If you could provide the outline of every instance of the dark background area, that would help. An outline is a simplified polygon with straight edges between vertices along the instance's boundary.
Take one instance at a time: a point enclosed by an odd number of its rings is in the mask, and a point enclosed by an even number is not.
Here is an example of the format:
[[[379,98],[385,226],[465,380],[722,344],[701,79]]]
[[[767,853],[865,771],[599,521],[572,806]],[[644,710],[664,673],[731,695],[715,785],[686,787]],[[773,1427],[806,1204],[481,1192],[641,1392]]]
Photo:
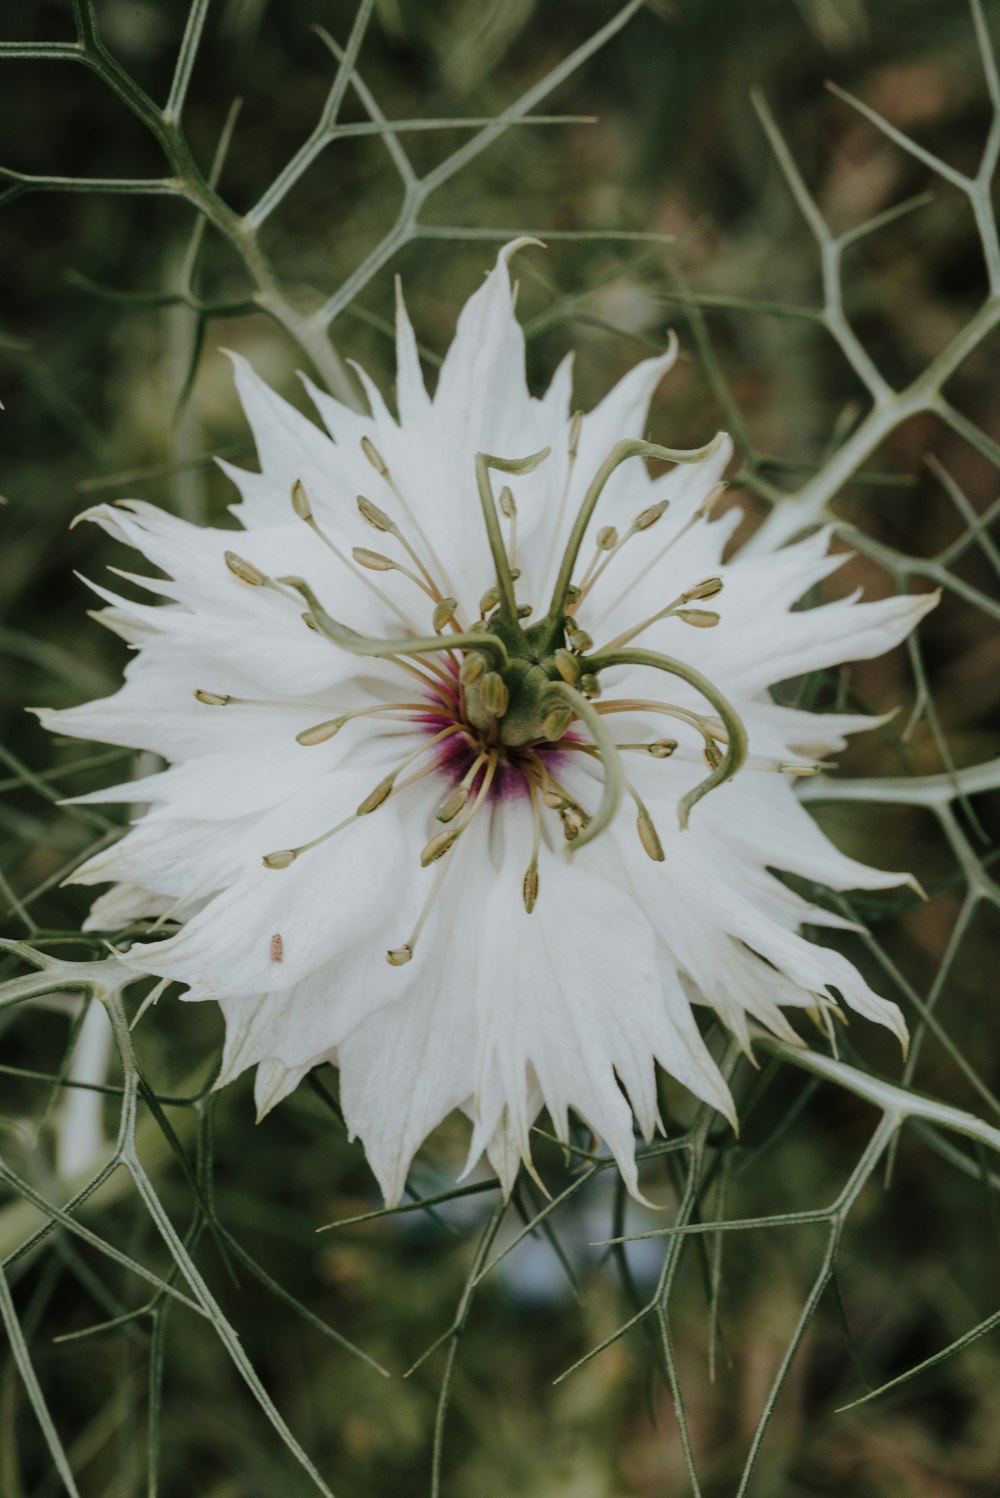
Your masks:
[[[957,168],[974,172],[991,119],[972,23],[964,5],[853,0],[668,0],[650,5],[538,108],[595,122],[515,127],[434,195],[422,224],[549,234],[548,249],[517,260],[533,387],[574,347],[578,402],[587,407],[676,327],[684,354],[653,407],[652,436],[682,446],[727,426],[746,439],[731,493],[755,523],[771,484],[792,491],[860,419],[865,395],[833,339],[813,321],[738,306],[692,310],[685,295],[819,306],[818,256],[751,109],[749,89],[761,88],[829,224],[839,233],[926,191],[934,196],[847,253],[844,301],[856,332],[890,382],[911,380],[967,321],[988,290],[976,227],[965,198],[823,89],[830,77]],[[70,60],[0,61],[0,397],[4,401],[0,523],[0,896],[11,936],[72,934],[88,907],[84,892],[59,881],[115,823],[53,801],[124,777],[130,757],[49,738],[23,708],[67,704],[115,689],[127,650],[83,614],[93,599],[76,575],[132,563],[93,526],[68,527],[86,505],[133,495],[218,524],[234,494],[211,456],[254,464],[222,348],[240,350],[278,390],[307,409],[295,372],[311,360],[284,327],[259,312],[202,317],[161,297],[178,287],[196,215],[176,197],[21,191],[20,176],[163,177],[161,151],[100,79]],[[254,1131],[247,1078],[208,1105],[167,1110],[182,1141],[212,1167],[219,1215],[255,1261],[311,1310],[387,1364],[391,1382],[368,1370],[243,1269],[235,1286],[206,1232],[197,1259],[276,1401],[338,1495],[357,1498],[426,1492],[443,1353],[399,1379],[452,1318],[485,1209],[474,1196],[444,1222],[421,1214],[315,1237],[318,1225],[378,1205],[364,1161],[319,1091],[305,1085]],[[594,1186],[552,1219],[580,1279],[575,1298],[548,1242],[530,1239],[483,1288],[458,1349],[442,1493],[483,1498],[674,1498],[691,1490],[655,1345],[637,1331],[560,1385],[551,1380],[630,1315],[629,1287],[589,1244],[613,1234],[613,1195]],[[249,1498],[313,1492],[235,1377],[209,1325],[176,1311],[152,1355],[149,1318],[69,1344],[52,1341],[142,1303],[142,1286],[79,1244],[57,1234],[9,1275],[41,1385],[86,1494],[146,1494],[146,1428],[163,1371],[159,1493]],[[997,919],[989,873],[996,807],[982,796],[943,825],[925,808],[816,805],[835,839],[856,857],[917,873],[932,901],[897,895],[854,906],[873,934],[844,948],[909,1013],[930,994],[944,1033],[920,1046],[912,1085],[995,1120]],[[1000,1383],[995,1333],[873,1405],[835,1413],[863,1392],[833,1294],[827,1292],[779,1400],[752,1486],[759,1498],[992,1498],[1000,1486]],[[873,1175],[849,1220],[838,1278],[844,1315],[872,1387],[920,1361],[996,1310],[997,1210],[972,1151],[946,1160],[936,1139],[906,1131],[889,1185]],[[948,565],[957,582],[922,629],[920,647],[788,689],[800,701],[902,711],[842,758],[845,774],[931,774],[995,757],[1000,676],[995,551],[972,543]],[[823,1251],[821,1226],[730,1236],[723,1260],[714,1377],[709,1377],[710,1263],[688,1253],[672,1298],[673,1335],[704,1498],[736,1495],[754,1430]],[[614,14],[607,2],[381,0],[359,58],[363,80],[392,119],[493,118]],[[356,7],[313,0],[219,0],[210,10],[184,120],[195,158],[206,172],[235,97],[243,99],[219,188],[236,213],[247,212],[314,127],[335,67],[313,24],[346,43]],[[989,442],[1000,442],[999,350],[989,337],[948,384],[948,398],[983,437],[971,442],[924,415],[897,430],[835,505],[857,528],[858,553],[829,588],[928,588],[927,563],[969,532],[998,496]],[[724,1207],[714,1175],[703,1209],[733,1218],[826,1205],[858,1161],[876,1118],[860,1101],[771,1070],[730,1162]],[[395,221],[401,183],[381,140],[358,136],[333,143],[292,189],[261,237],[289,305],[309,312],[342,286]],[[429,376],[498,241],[413,239],[365,284],[332,327],[333,343],[392,392],[393,273],[401,274]],[[53,1200],[69,1194],[56,1159],[65,1099],[30,1073],[61,1075],[72,1032],[64,1012],[33,1006],[3,1012],[1,1154]],[[135,1031],[141,1065],[158,1093],[193,1094],[210,1075],[222,1024],[170,993]],[[166,98],[185,16],[173,0],[96,0],[108,49],[156,101]],[[11,1359],[0,1374],[0,1495],[43,1498],[61,1491]],[[125,1187],[89,1202],[85,1221],[161,1273],[170,1263]],[[244,264],[210,227],[191,286],[204,304],[237,307],[253,290]],[[69,0],[0,8],[0,40],[72,40]],[[180,1230],[192,1217],[191,1191],[155,1124],[144,1122],[144,1157]],[[420,1195],[445,1190],[463,1153],[460,1128],[446,1124],[421,1156],[413,1180]],[[402,137],[420,174],[447,159],[472,133],[455,127]],[[848,1035],[866,1064],[898,1077],[899,1054],[856,1022]],[[0,1253],[12,1248],[35,1222],[15,1196],[0,1208]],[[570,1180],[559,1154],[539,1154],[554,1193]],[[662,1171],[656,1200],[676,1200],[677,1179]],[[956,503],[927,457],[944,466],[961,494]],[[350,89],[340,119],[367,117]]]

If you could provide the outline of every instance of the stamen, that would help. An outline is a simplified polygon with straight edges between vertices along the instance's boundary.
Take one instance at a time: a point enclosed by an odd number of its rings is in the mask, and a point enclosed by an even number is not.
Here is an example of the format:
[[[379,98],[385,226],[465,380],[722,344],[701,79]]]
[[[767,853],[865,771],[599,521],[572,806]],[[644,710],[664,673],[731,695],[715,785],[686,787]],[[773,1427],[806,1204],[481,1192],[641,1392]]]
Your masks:
[[[357,503],[362,516],[379,531],[391,534],[403,547],[418,570],[431,597],[438,601],[442,599],[443,594],[420,557],[399,527],[386,513],[373,504],[363,496],[358,496]]]
[[[330,705],[325,703],[296,701],[291,699],[256,699],[208,691],[201,689],[195,689],[192,694],[200,704],[211,706],[248,705],[258,707],[277,708],[285,711],[312,708],[320,710]]]
[[[321,843],[338,834],[368,813],[359,809],[351,816],[346,816],[343,821],[306,843],[299,843],[298,848],[278,848],[276,852],[268,852],[261,860],[265,869],[289,869],[298,857],[314,848],[318,848]],[[419,780],[423,780],[436,769],[437,765],[430,764],[425,770],[417,770],[389,789],[389,795],[400,795],[400,791],[406,791]],[[381,789],[384,782],[380,781],[375,790]],[[382,800],[388,800],[388,797],[382,797],[378,804],[382,804]]]
[[[606,650],[617,649],[633,640],[654,624],[664,619],[673,617],[692,627],[713,627],[719,623],[720,617],[716,611],[685,608],[684,604],[693,599],[706,599],[717,595],[723,588],[722,578],[712,577],[701,581],[674,599],[663,609],[617,636],[601,649]]]
[[[713,454],[724,439],[723,434],[719,432],[712,441],[700,448],[687,450],[673,449],[635,439],[627,439],[617,442],[599,467],[585,494],[572,527],[559,569],[547,618],[553,632],[559,627],[566,610],[567,594],[577,562],[581,545],[603,491],[618,467],[632,457],[652,458],[677,463],[693,463],[705,460]],[[632,529],[648,529],[663,513],[665,501],[648,507],[636,517]]]
[[[301,745],[308,747],[327,742],[334,737],[347,722],[361,717],[392,713],[427,712],[428,703],[402,702],[353,710],[307,728],[296,735],[296,741]],[[402,721],[411,721],[407,716]]]
[[[695,510],[689,518],[650,561],[641,569],[594,623],[594,627],[603,623],[626,599],[642,580],[655,568],[659,566],[662,560],[679,541],[690,532],[692,528],[702,520],[708,518],[729,486],[723,481],[714,487],[706,498]]]
[[[538,897],[540,884],[538,866],[541,836],[541,812],[536,784],[529,778],[528,786],[531,803],[533,820],[533,836],[531,858],[522,883],[522,898],[527,913],[532,914]]]
[[[358,565],[368,570],[381,572],[396,571],[407,577],[434,601],[440,600],[440,594],[415,573],[400,563],[382,554],[360,547],[354,547],[351,554]]]
[[[456,623],[455,618],[458,607],[457,600],[449,597],[441,600],[435,607],[432,618],[432,627],[436,633],[442,633],[447,625]]]
[[[606,526],[599,530],[596,539],[596,548],[595,553],[585,572],[580,585],[581,589],[587,588],[591,579],[591,574],[600,561],[604,553],[612,551],[619,545],[619,537],[616,527]]]
[[[345,555],[326,533],[315,518],[308,495],[300,480],[296,480],[291,487],[291,502],[294,513],[307,524],[324,546],[386,606],[398,618],[405,628],[418,633],[417,627],[407,614],[401,610],[388,594],[376,584]],[[321,632],[314,618],[312,627]]]
[[[499,762],[499,755],[494,752],[489,754],[482,782],[471,804],[454,825],[433,836],[424,847],[420,860],[422,867],[426,867],[446,855],[471,823],[490,790]]]
[[[489,756],[484,752],[477,757],[461,780],[443,801],[436,814],[436,819],[444,823],[452,821],[464,808],[468,801],[470,789],[482,765]]]
[[[455,590],[443,565],[421,524],[418,516],[411,507],[388,466],[368,436],[361,438],[361,448],[368,461],[383,480],[397,499],[412,525],[435,569],[446,585],[448,593],[454,594]],[[446,591],[442,587],[440,595]]]
[[[463,724],[453,723],[426,740],[402,760],[389,774],[384,777],[362,801],[357,808],[358,817],[370,814],[383,804],[393,792],[399,775],[415,761],[447,737],[466,730]]]
[[[516,562],[517,528],[517,506],[512,492],[509,486],[503,486],[497,501],[498,507],[502,515],[510,521],[510,538],[508,548],[508,554],[510,566],[513,572]]]
[[[413,957],[417,942],[446,876],[450,864],[445,863],[436,873],[431,889],[422,907],[412,932],[407,940],[399,947],[387,950],[386,956],[388,963],[395,967],[405,966]]]

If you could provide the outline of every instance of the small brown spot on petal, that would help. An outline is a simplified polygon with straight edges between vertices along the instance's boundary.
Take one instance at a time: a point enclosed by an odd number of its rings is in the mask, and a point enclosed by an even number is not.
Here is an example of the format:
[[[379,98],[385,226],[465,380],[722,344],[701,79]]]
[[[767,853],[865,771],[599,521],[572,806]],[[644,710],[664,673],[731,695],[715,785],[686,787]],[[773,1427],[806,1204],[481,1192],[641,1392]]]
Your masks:
[[[271,938],[270,945],[270,958],[272,962],[282,962],[284,954],[282,935],[276,932]]]

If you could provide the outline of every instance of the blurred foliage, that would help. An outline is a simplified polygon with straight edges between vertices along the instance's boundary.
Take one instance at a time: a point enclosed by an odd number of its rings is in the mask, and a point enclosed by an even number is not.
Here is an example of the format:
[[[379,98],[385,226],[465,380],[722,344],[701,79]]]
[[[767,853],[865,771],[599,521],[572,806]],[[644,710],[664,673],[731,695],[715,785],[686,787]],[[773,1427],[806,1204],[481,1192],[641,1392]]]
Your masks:
[[[878,370],[905,385],[968,323],[990,288],[968,199],[822,87],[829,77],[959,170],[974,172],[992,120],[974,28],[966,7],[923,0],[652,0],[538,108],[577,122],[513,126],[431,198],[419,219],[444,237],[413,237],[361,284],[331,325],[333,346],[391,386],[393,273],[400,272],[429,370],[447,345],[456,312],[506,232],[537,231],[550,248],[518,260],[532,378],[540,388],[564,351],[577,348],[577,398],[587,406],[676,325],[685,356],[653,408],[652,433],[673,444],[700,442],[722,422],[742,440],[740,501],[754,517],[825,464],[861,420],[865,388],[815,316],[779,316],[742,303],[819,306],[819,258],[747,98],[760,88],[834,234],[930,192],[934,195],[845,252],[845,311]],[[95,577],[122,556],[95,528],[67,524],[88,502],[134,495],[219,523],[232,496],[211,455],[254,461],[221,349],[236,349],[305,409],[294,371],[325,357],[290,326],[334,298],[397,220],[403,189],[383,139],[345,134],[315,159],[261,231],[288,317],[239,310],[255,290],[244,260],[211,228],[191,259],[194,212],[179,196],[24,190],[23,176],[157,178],[167,170],[157,144],[94,73],[74,61],[1,56],[0,385],[6,443],[0,515],[1,898],[15,934],[72,958],[98,957],[100,945],[59,944],[85,913],[83,893],[59,882],[116,823],[55,800],[122,776],[122,754],[48,741],[22,709],[113,690],[126,652],[82,615],[90,597],[74,572]],[[314,1228],[377,1205],[361,1152],[344,1141],[328,1069],[253,1131],[246,1081],[207,1102],[220,1021],[169,996],[135,1030],[140,1069],[156,1095],[199,1099],[165,1109],[190,1173],[145,1102],[136,1136],[143,1167],[273,1400],[338,1498],[427,1492],[445,1349],[399,1377],[451,1324],[493,1197],[315,1235]],[[621,1205],[604,1171],[551,1217],[576,1288],[540,1225],[483,1284],[458,1347],[440,1491],[482,1498],[673,1498],[695,1490],[679,1438],[669,1374],[678,1369],[703,1498],[741,1494],[748,1453],[824,1250],[820,1224],[687,1240],[670,1296],[670,1362],[645,1323],[554,1388],[551,1380],[620,1326],[655,1283],[666,1239],[612,1255],[592,1242],[663,1223]],[[977,1155],[923,1124],[904,1133],[887,1180],[872,1172],[851,1214],[836,1275],[785,1378],[751,1482],[758,1498],[857,1493],[865,1498],[993,1498],[1000,1478],[1000,1382],[996,1339],[984,1338],[877,1402],[835,1413],[871,1388],[926,1359],[996,1311],[997,1179]],[[997,337],[990,332],[947,381],[958,424],[923,412],[895,428],[835,501],[858,555],[833,586],[927,586],[943,554],[949,587],[914,648],[793,689],[799,701],[904,708],[894,724],[854,745],[842,768],[858,777],[939,775],[995,756],[1000,673],[994,520],[1000,415]],[[10,1304],[82,1494],[271,1498],[317,1491],[238,1380],[215,1328],[179,1305],[75,1341],[52,1341],[143,1306],[148,1287],[64,1226],[9,1265]],[[881,991],[901,999],[917,1033],[908,1083],[993,1119],[1000,1076],[992,1017],[998,929],[989,872],[997,798],[899,796],[883,807],[843,798],[815,809],[854,855],[916,873],[932,896],[858,902],[872,935],[849,946]],[[336,66],[314,22],[347,45],[355,0],[219,0],[210,8],[183,121],[203,174],[231,126],[218,190],[237,215],[248,213],[315,128]],[[392,120],[494,119],[616,14],[608,1],[380,0],[358,56],[361,78]],[[706,1135],[704,1213],[729,1219],[798,1212],[832,1202],[865,1151],[875,1114],[855,1098],[769,1062],[735,1074],[746,1125],[738,1145]],[[97,1124],[113,1139],[120,1099],[80,1112],[81,1020],[73,997],[59,994],[3,1011],[1,1156],[16,1175],[59,1204],[87,1177],[72,1142]],[[96,0],[111,53],[156,101],[167,99],[186,17],[172,0]],[[0,1495],[45,1498],[65,1490],[18,1371],[18,1346],[0,1373]],[[179,1289],[185,1287],[122,1167],[76,1214],[88,1229]],[[0,18],[3,42],[71,41],[71,0],[25,0]],[[460,1129],[446,1124],[414,1170],[415,1196],[445,1192],[461,1153]],[[449,160],[475,133],[455,125],[400,137],[420,176]],[[392,1372],[386,1381],[277,1296],[240,1255]],[[34,1233],[40,1220],[15,1190],[0,1209],[0,1255]],[[650,1193],[675,1211],[685,1185],[672,1153],[648,1168]],[[854,1025],[866,1066],[899,1075],[890,1044]],[[539,1164],[554,1195],[580,1178],[543,1142]],[[82,1026],[113,1090],[124,1081],[101,1043],[97,1010]],[[544,1206],[527,1184],[502,1231],[509,1238]],[[363,125],[365,102],[348,86],[339,120]],[[158,1486],[147,1472],[148,1430],[158,1431]],[[679,1129],[701,1127],[668,1095]]]

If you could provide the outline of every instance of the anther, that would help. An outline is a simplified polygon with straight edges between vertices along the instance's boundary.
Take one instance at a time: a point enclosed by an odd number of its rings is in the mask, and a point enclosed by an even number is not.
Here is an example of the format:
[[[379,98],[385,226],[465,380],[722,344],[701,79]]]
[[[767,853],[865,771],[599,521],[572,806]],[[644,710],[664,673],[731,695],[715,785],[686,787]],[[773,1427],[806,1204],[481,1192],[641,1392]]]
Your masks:
[[[319,723],[302,731],[295,736],[298,743],[303,746],[314,746],[328,741],[336,735],[347,720],[347,717],[342,716],[337,718]]]
[[[435,607],[432,620],[434,632],[441,633],[454,619],[458,606],[457,600],[449,597],[444,599]]]
[[[779,772],[793,777],[804,778],[810,777],[820,774],[824,768],[832,767],[828,765],[787,762],[783,762],[778,765]]]
[[[421,867],[427,867],[441,858],[448,852],[462,832],[464,825],[442,831],[433,836],[424,847],[420,857]]]
[[[517,513],[517,507],[511,489],[504,485],[497,500],[497,505],[500,512],[506,519],[513,519]]]
[[[371,813],[379,807],[391,795],[396,779],[396,773],[392,773],[384,778],[361,802],[357,808],[356,815],[360,817]]]
[[[380,476],[385,477],[389,471],[388,466],[370,438],[366,436],[361,439],[361,448],[367,460]]]
[[[593,647],[593,639],[587,632],[579,628],[571,618],[566,618],[564,622],[564,628],[572,650],[578,654],[585,653]]]
[[[373,571],[387,571],[398,570],[398,564],[382,554],[360,547],[356,547],[351,551],[355,561],[361,566]]]
[[[459,681],[464,686],[469,686],[476,682],[486,670],[487,666],[486,657],[477,651],[472,651],[465,655],[459,671]]]
[[[469,798],[469,790],[464,781],[451,791],[441,804],[436,814],[436,819],[444,824],[453,820],[466,805]]]
[[[540,880],[537,865],[532,864],[525,873],[522,886],[523,902],[527,913],[532,913],[538,897]]]
[[[546,713],[541,722],[541,734],[548,742],[555,742],[562,738],[573,719],[572,708],[566,703],[560,701]]]
[[[568,453],[571,460],[575,460],[577,456],[582,425],[583,412],[579,410],[572,414],[570,426],[568,449]]]
[[[480,701],[485,711],[492,716],[499,718],[506,713],[509,703],[509,691],[500,673],[489,671],[482,676],[479,687]]]
[[[654,824],[644,805],[640,810],[637,819],[637,831],[644,850],[653,861],[662,862],[665,856],[660,839]]]
[[[253,564],[231,551],[226,551],[224,557],[226,565],[230,572],[240,580],[251,586],[257,587],[265,585],[268,581],[267,575]]]
[[[533,606],[529,604],[523,604],[518,606],[516,611],[518,619],[530,617],[533,611]]]
[[[587,698],[591,699],[598,698],[601,694],[602,688],[597,675],[590,673],[585,673],[580,677],[579,684],[580,689]]]
[[[313,519],[312,507],[306,490],[301,481],[297,479],[291,487],[291,502],[293,510],[297,517],[308,523]]]
[[[632,525],[632,529],[637,532],[646,530],[653,526],[662,516],[666,511],[669,505],[669,500],[662,500],[643,509],[636,517]]]
[[[569,685],[574,686],[580,681],[581,667],[578,658],[564,648],[559,648],[554,653],[552,659],[559,676]]]
[[[714,611],[698,609],[679,609],[674,611],[673,616],[689,626],[700,628],[708,628],[716,626],[720,621],[720,615]]]
[[[480,615],[485,618],[499,603],[500,595],[499,590],[496,586],[492,586],[485,591],[481,598],[479,603]]]
[[[357,500],[357,506],[362,516],[368,524],[380,532],[387,533],[392,531],[393,525],[387,514],[365,497],[358,495]]]
[[[217,706],[227,705],[233,700],[231,696],[224,694],[214,693],[200,689],[196,689],[193,694],[196,700],[204,705]]]
[[[389,964],[395,967],[401,967],[405,965],[412,959],[413,953],[412,948],[407,944],[402,945],[404,946],[388,950],[386,954],[386,959]]]
[[[706,600],[718,595],[723,590],[723,581],[719,576],[714,576],[703,579],[683,592],[681,596],[683,602],[688,602]]]
[[[295,860],[297,856],[297,849],[283,849],[265,855],[262,861],[265,867],[275,870],[288,868]]]
[[[599,550],[604,551],[610,551],[618,544],[618,533],[615,527],[611,526],[604,526],[597,532],[596,543]]]
[[[696,519],[706,518],[712,511],[728,489],[727,481],[721,481],[712,489],[698,508],[694,513]]]
[[[671,739],[664,739],[650,743],[647,747],[649,755],[658,759],[665,759],[671,757],[678,748],[678,741]]]

